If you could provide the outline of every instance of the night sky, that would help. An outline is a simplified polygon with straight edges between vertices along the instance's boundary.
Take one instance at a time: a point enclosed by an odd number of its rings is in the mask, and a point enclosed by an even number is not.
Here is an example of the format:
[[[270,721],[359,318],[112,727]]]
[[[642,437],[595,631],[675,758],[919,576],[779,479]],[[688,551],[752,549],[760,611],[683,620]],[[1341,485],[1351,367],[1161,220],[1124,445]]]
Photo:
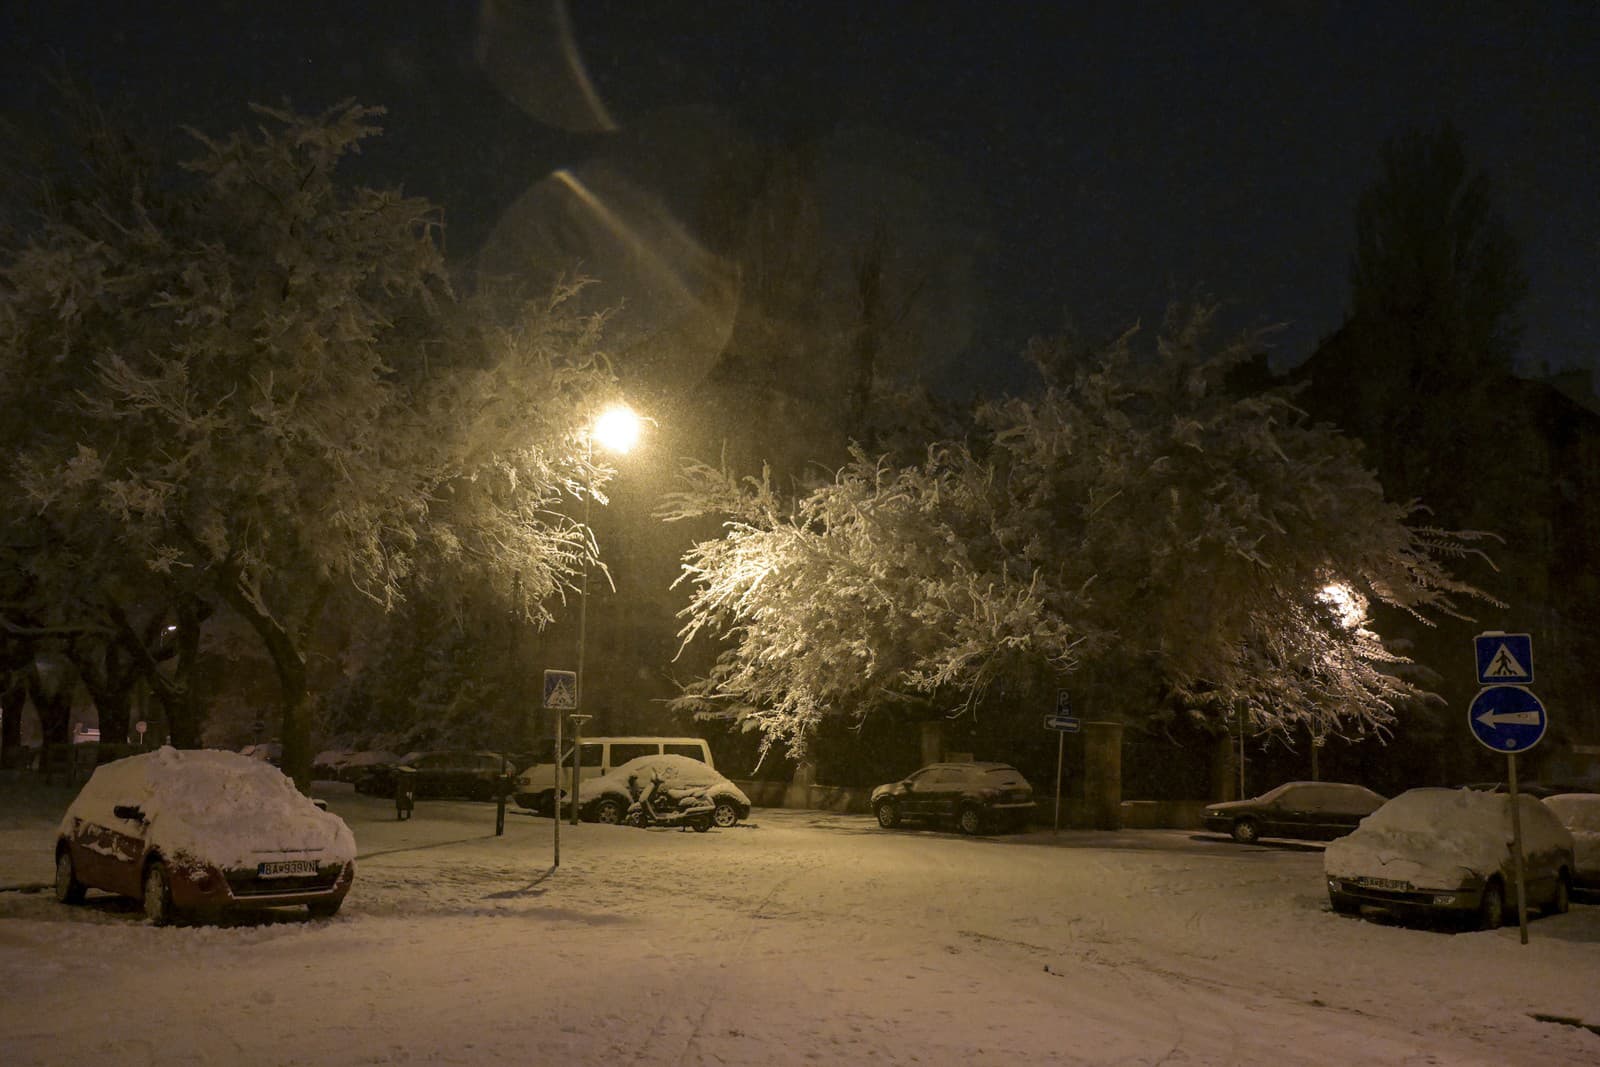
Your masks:
[[[318,109],[347,96],[389,108],[385,136],[363,161],[378,176],[445,204],[452,256],[484,243],[519,197],[556,170],[603,158],[632,159],[632,181],[674,207],[691,201],[698,139],[674,133],[716,121],[750,142],[809,144],[849,175],[854,153],[871,153],[878,182],[896,160],[938,190],[927,208],[935,244],[963,241],[975,248],[975,325],[965,343],[968,363],[1010,358],[1027,335],[1073,322],[1095,333],[1157,316],[1168,299],[1202,289],[1228,302],[1239,324],[1287,323],[1275,342],[1280,366],[1300,360],[1343,319],[1357,193],[1375,178],[1381,143],[1404,127],[1451,121],[1462,131],[1472,163],[1489,170],[1531,279],[1522,367],[1591,367],[1600,360],[1600,3],[1566,3],[870,3],[611,0],[573,4],[564,38],[558,8],[531,0],[459,3],[382,0],[173,3],[158,5],[12,0],[0,17],[5,109],[36,112],[50,101],[38,72],[53,56],[151,128],[187,122],[217,133],[243,124],[249,100]]]

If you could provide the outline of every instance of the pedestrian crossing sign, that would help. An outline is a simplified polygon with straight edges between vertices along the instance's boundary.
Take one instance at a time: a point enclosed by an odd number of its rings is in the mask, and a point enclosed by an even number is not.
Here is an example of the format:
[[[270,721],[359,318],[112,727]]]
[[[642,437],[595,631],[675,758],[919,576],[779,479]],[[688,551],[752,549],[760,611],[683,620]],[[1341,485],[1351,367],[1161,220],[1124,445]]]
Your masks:
[[[1491,631],[1474,637],[1478,680],[1480,686],[1509,685],[1523,685],[1534,681],[1531,642],[1531,635]]]
[[[544,708],[552,710],[571,710],[577,708],[577,672],[557,670],[545,670],[544,674],[543,699]]]

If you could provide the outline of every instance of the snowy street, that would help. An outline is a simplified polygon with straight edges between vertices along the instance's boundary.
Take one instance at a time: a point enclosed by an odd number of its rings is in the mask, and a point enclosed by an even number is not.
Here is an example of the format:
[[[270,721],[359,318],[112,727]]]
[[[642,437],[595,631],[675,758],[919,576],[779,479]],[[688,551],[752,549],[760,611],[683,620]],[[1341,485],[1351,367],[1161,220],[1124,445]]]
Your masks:
[[[412,821],[395,821],[392,803],[343,791],[326,794],[354,831],[360,852],[355,887],[336,919],[309,923],[299,910],[264,924],[152,928],[133,904],[96,894],[74,909],[27,887],[49,881],[52,832],[68,793],[24,793],[11,784],[0,796],[0,887],[0,926],[0,1061],[11,1067],[83,1063],[246,1064],[498,1063],[535,1065],[918,1064],[1592,1064],[1600,1061],[1600,1036],[1584,1027],[1534,1019],[1534,1012],[1600,1025],[1600,905],[1577,903],[1569,915],[1533,920],[1526,947],[1515,929],[1455,934],[1330,913],[1316,844],[1243,847],[1219,837],[1180,831],[1064,832],[972,839],[930,830],[881,831],[870,818],[757,808],[748,824],[707,834],[562,824],[560,868],[550,870],[552,823],[512,811],[497,838],[492,804],[420,801]]]

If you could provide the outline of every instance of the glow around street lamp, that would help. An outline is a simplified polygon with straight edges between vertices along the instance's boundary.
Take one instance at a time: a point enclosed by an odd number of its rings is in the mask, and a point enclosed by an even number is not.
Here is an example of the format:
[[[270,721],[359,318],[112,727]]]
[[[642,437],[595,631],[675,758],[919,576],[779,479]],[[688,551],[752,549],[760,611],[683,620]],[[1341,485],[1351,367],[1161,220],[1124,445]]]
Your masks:
[[[637,444],[642,431],[642,419],[630,408],[622,403],[606,408],[596,419],[592,428],[592,440],[606,451],[619,454],[626,454]]]
[[[1324,586],[1318,595],[1318,599],[1333,611],[1341,627],[1347,630],[1355,630],[1366,621],[1367,604],[1365,598],[1345,582],[1334,581]]]

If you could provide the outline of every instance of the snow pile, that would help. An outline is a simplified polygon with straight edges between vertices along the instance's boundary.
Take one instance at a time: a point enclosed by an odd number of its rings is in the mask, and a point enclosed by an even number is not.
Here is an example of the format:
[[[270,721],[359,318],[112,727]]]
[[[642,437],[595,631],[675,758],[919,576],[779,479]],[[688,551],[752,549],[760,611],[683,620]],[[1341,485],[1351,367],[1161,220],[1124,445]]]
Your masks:
[[[255,865],[259,853],[316,852],[330,861],[349,862],[357,856],[354,838],[342,818],[321,809],[296,790],[292,781],[271,764],[242,754],[216,750],[180,750],[168,746],[99,766],[63,816],[58,832],[66,834],[78,819],[146,838],[169,856],[185,855],[226,869]],[[147,828],[142,831],[138,820],[119,818],[114,809],[125,804],[139,807]]]
[[[1326,874],[1335,877],[1378,876],[1402,880],[1421,887],[1452,887],[1460,885],[1462,869],[1485,874],[1499,869],[1508,857],[1513,836],[1509,795],[1470,790],[1425,788],[1406,791],[1364,819],[1353,833],[1328,844],[1323,855]],[[1522,794],[1519,798],[1523,849],[1526,854],[1572,847],[1572,836],[1539,800]]]

